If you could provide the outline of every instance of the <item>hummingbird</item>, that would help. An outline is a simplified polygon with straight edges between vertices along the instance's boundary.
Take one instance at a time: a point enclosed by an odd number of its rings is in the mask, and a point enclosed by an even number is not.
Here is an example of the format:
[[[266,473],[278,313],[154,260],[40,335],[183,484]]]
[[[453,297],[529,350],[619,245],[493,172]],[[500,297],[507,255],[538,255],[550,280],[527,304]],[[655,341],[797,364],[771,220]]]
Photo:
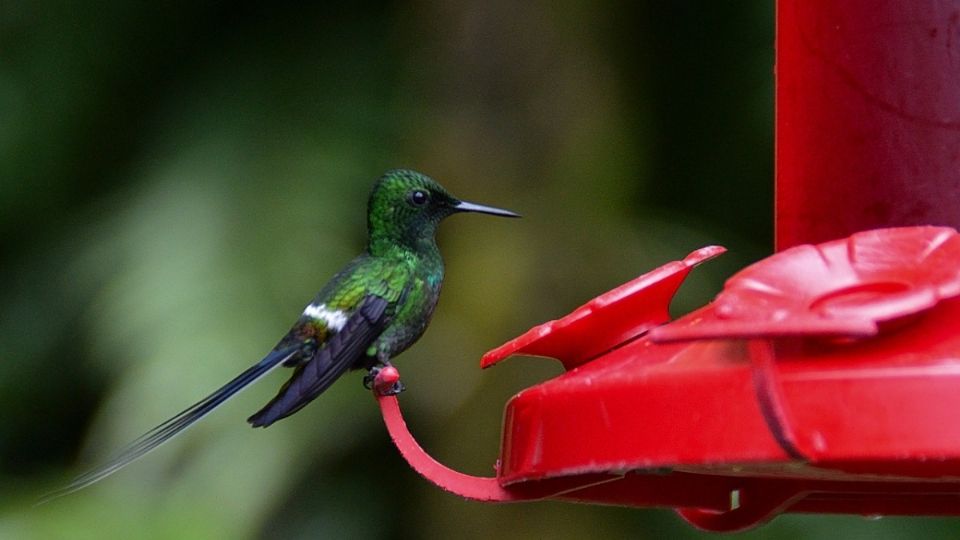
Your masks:
[[[444,277],[444,265],[435,237],[438,224],[445,218],[457,213],[472,212],[508,217],[521,217],[511,211],[463,201],[453,196],[432,178],[413,170],[396,169],[387,172],[375,183],[368,201],[368,243],[366,249],[336,274],[306,307],[290,330],[266,356],[210,395],[142,435],[105,464],[77,477],[69,484],[43,498],[41,503],[78,490],[101,480],[160,446],[211,412],[240,391],[263,377],[279,366],[293,369],[293,373],[274,398],[246,420],[254,427],[266,427],[298,411],[320,395],[349,370],[368,370],[362,382],[369,389],[382,369],[391,366],[391,359],[413,345],[425,332],[438,301]],[[405,388],[398,379],[383,393],[396,394]]]

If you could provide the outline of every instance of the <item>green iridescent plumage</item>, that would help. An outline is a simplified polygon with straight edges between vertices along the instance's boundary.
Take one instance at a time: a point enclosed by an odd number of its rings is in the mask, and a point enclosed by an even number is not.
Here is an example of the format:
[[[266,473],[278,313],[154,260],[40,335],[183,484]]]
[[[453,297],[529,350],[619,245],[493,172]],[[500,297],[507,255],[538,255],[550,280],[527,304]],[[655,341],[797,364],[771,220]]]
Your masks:
[[[349,369],[369,369],[368,380],[395,356],[413,344],[424,333],[436,306],[443,280],[444,266],[435,239],[436,227],[445,218],[457,212],[477,212],[517,218],[513,212],[457,200],[431,178],[414,171],[398,169],[386,173],[375,185],[368,203],[368,248],[333,277],[306,308],[289,332],[267,356],[209,396],[142,436],[105,465],[78,477],[72,483],[47,497],[53,498],[90,485],[145,454],[184,430],[241,390],[279,366],[293,367],[294,372],[275,398],[247,420],[255,427],[264,427],[297,411],[315,398]],[[399,392],[403,388],[398,382],[393,391]]]

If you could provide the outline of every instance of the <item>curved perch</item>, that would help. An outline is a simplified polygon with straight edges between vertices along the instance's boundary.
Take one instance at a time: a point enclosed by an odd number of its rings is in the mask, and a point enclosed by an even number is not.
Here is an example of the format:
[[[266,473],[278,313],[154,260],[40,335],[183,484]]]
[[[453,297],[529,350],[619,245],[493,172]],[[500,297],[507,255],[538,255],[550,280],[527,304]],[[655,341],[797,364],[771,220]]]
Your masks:
[[[495,477],[479,477],[465,474],[449,468],[432,458],[417,442],[409,430],[403,418],[396,396],[383,395],[378,392],[374,392],[388,431],[396,447],[413,469],[440,488],[465,498],[488,502],[505,502],[531,499],[531,496],[513,492],[501,486]]]
[[[419,474],[442,489],[465,498],[482,502],[517,502],[555,498],[574,501],[582,500],[576,495],[585,489],[622,480],[623,474],[592,473],[526,482],[508,487],[502,486],[496,477],[478,477],[456,471],[438,462],[421,447],[410,432],[404,420],[396,396],[384,394],[383,390],[400,377],[391,365],[383,371],[374,384],[374,395],[378,402],[385,425],[395,445],[409,465]]]

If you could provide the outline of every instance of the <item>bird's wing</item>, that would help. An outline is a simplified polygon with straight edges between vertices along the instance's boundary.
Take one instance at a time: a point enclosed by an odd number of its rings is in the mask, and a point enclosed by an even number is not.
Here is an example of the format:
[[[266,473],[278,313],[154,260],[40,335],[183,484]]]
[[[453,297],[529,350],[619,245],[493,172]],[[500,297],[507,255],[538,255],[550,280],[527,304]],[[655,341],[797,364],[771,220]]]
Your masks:
[[[295,413],[325,390],[355,363],[380,334],[389,322],[390,316],[388,308],[391,303],[389,299],[373,294],[366,294],[339,331],[331,334],[309,360],[298,367],[276,396],[259,411],[247,419],[253,427],[265,427],[280,419]]]
[[[273,351],[260,361],[205,398],[141,436],[104,465],[80,475],[66,486],[44,496],[39,502],[45,502],[81,489],[101,480],[151,451],[172,438],[205,416],[244,388],[255,382],[276,367],[294,356],[298,352],[298,347],[288,347]]]

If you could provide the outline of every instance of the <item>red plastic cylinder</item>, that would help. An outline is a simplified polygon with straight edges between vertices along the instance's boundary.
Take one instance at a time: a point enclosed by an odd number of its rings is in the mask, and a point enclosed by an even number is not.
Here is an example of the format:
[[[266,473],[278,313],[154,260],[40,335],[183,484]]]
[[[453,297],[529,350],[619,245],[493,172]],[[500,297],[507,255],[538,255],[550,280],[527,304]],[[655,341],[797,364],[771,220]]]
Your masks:
[[[880,227],[933,224],[960,228],[960,1],[926,0],[778,0],[777,26],[776,153],[776,246],[779,251],[801,243],[817,243],[843,237],[862,230]]]

